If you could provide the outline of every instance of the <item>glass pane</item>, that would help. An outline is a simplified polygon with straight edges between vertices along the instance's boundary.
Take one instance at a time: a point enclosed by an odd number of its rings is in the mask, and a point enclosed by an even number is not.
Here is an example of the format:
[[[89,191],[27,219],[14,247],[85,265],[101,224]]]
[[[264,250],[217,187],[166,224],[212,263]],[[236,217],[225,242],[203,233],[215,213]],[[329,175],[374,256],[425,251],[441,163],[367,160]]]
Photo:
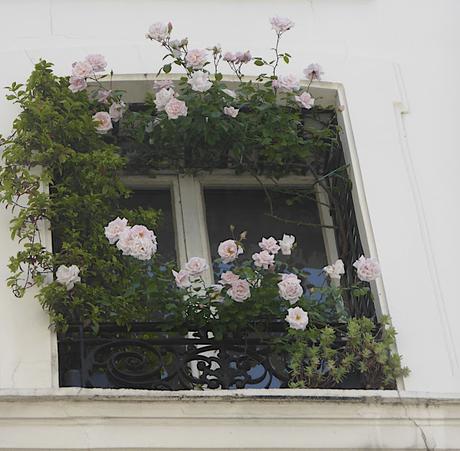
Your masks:
[[[177,261],[176,256],[175,229],[172,210],[172,197],[169,189],[157,189],[153,190],[134,190],[131,196],[126,202],[126,208],[133,208],[137,207],[150,208],[162,211],[162,219],[158,226],[154,231],[157,237],[158,247],[158,254],[163,262],[170,261]]]
[[[245,244],[245,257],[249,258],[255,252],[261,251],[258,244],[261,238],[273,236],[277,239],[281,239],[284,233],[294,235],[296,239],[297,246],[290,260],[293,265],[310,273],[309,280],[314,286],[322,285],[324,278],[322,268],[328,263],[323,239],[322,228],[302,225],[300,223],[320,224],[318,208],[316,201],[305,199],[304,195],[300,201],[291,206],[286,202],[294,198],[287,192],[270,192],[270,197],[274,214],[272,216],[267,194],[261,189],[231,189],[205,189],[204,194],[206,209],[207,226],[211,249],[212,258],[218,258],[217,249],[220,242],[231,237],[230,225],[234,225],[236,237],[243,231],[248,232]],[[227,264],[215,269],[216,274],[229,268]]]

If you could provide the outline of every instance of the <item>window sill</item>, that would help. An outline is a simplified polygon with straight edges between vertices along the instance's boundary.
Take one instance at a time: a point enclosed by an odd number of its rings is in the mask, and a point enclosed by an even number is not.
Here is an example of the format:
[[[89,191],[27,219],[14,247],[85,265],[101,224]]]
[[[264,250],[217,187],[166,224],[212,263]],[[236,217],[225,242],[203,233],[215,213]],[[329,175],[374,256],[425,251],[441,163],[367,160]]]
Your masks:
[[[248,401],[283,401],[342,402],[360,402],[370,404],[399,404],[422,405],[426,406],[439,403],[460,403],[460,393],[430,393],[392,390],[326,389],[264,389],[212,390],[182,390],[176,391],[97,388],[60,387],[62,388],[38,389],[0,389],[0,402],[34,400],[39,401],[74,400],[87,401],[93,400],[104,401],[147,401],[151,402],[160,401],[212,401],[233,402],[237,400]]]
[[[460,442],[460,394],[434,394],[390,391],[285,389],[281,390],[187,391],[173,392],[132,390],[61,388],[57,389],[38,389],[0,390],[0,449],[95,450],[223,450],[326,449],[330,450],[385,449],[426,449],[435,446],[437,450],[457,449]]]

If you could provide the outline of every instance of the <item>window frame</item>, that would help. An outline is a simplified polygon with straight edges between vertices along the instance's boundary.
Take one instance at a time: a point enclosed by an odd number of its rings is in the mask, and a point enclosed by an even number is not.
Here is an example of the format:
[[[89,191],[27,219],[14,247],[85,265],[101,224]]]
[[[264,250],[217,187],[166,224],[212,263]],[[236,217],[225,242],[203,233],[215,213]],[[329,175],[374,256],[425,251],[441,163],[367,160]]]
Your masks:
[[[328,196],[324,189],[310,176],[287,176],[275,181],[267,177],[256,178],[249,174],[236,174],[230,170],[217,170],[212,173],[200,173],[196,175],[191,175],[163,172],[153,176],[135,175],[124,175],[122,179],[129,189],[140,190],[170,189],[173,215],[176,254],[178,265],[183,266],[190,257],[197,256],[205,258],[208,262],[212,261],[212,254],[207,227],[206,210],[204,195],[204,188],[230,188],[234,187],[252,189],[262,189],[261,184],[268,187],[273,186],[296,187],[314,186],[315,190],[320,223],[327,227],[322,227],[322,234],[327,260],[324,265],[337,261],[338,251],[333,225],[333,220],[330,214]],[[214,276],[211,264],[209,269],[203,276],[206,283],[214,283]]]

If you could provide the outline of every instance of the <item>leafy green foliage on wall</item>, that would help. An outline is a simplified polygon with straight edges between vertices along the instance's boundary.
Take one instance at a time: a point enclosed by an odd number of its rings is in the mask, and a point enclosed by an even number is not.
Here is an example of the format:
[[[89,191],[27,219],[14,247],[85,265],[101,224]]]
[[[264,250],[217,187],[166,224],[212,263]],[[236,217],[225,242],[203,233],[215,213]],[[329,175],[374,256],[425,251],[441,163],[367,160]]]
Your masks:
[[[40,61],[25,86],[12,84],[8,99],[19,105],[22,111],[14,122],[14,135],[4,140],[3,165],[0,172],[1,193],[0,198],[14,214],[11,224],[12,237],[23,243],[23,248],[10,262],[11,275],[7,283],[19,297],[36,284],[40,289],[38,297],[43,307],[49,312],[52,324],[59,329],[64,328],[67,322],[78,322],[95,327],[101,322],[115,322],[122,324],[137,320],[147,320],[158,309],[157,302],[168,298],[171,276],[167,271],[133,259],[124,258],[117,249],[110,245],[104,235],[104,226],[116,216],[122,215],[134,222],[139,222],[153,228],[159,220],[159,212],[152,210],[122,210],[122,201],[130,195],[118,177],[125,164],[116,146],[109,144],[96,132],[91,113],[94,108],[85,92],[73,93],[68,89],[68,79],[56,77],[52,72],[50,63]],[[69,293],[63,285],[45,283],[53,278],[53,273],[59,265],[78,265],[83,280]],[[53,244],[42,241],[45,228],[50,228],[53,236]],[[153,272],[156,277],[150,277],[148,272]]]

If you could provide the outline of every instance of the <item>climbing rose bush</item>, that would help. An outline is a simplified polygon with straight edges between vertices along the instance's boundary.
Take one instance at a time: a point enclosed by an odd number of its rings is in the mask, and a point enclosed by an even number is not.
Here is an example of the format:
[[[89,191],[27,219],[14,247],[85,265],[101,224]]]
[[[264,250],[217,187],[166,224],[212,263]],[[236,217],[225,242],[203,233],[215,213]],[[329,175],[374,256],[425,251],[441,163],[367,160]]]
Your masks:
[[[255,56],[246,48],[223,50],[220,45],[190,49],[188,38],[173,38],[173,24],[157,22],[149,28],[146,37],[162,46],[166,53],[157,78],[141,111],[131,110],[123,99],[123,93],[114,87],[105,57],[100,54],[91,54],[71,66],[68,78],[54,76],[50,63],[40,60],[26,85],[13,83],[8,97],[22,108],[12,137],[2,140],[4,167],[0,168],[1,200],[11,207],[21,209],[12,222],[12,236],[26,242],[23,250],[11,259],[9,284],[16,295],[21,296],[32,286],[39,286],[38,300],[50,314],[52,325],[62,332],[70,322],[77,322],[97,333],[99,324],[106,321],[127,325],[137,321],[162,321],[167,331],[183,335],[191,330],[210,331],[217,340],[231,333],[241,336],[273,321],[287,322],[290,328],[285,336],[299,338],[292,360],[300,356],[300,378],[304,377],[304,365],[314,365],[315,354],[302,356],[305,351],[314,352],[308,344],[317,343],[320,324],[319,346],[327,355],[313,373],[324,375],[326,366],[332,371],[336,362],[329,357],[336,351],[328,347],[335,339],[325,324],[348,321],[343,300],[348,293],[357,298],[370,295],[368,283],[380,276],[380,267],[375,259],[362,256],[353,264],[360,282],[348,287],[340,287],[340,277],[349,269],[339,260],[324,267],[322,283],[311,284],[309,271],[293,266],[290,258],[298,244],[292,235],[259,238],[260,251],[246,256],[243,233],[238,239],[226,239],[217,248],[219,257],[212,265],[200,256],[193,256],[180,269],[157,256],[158,242],[154,232],[159,216],[154,210],[124,209],[121,201],[129,196],[117,175],[125,169],[121,146],[124,142],[147,151],[138,162],[145,169],[191,170],[220,168],[224,156],[227,169],[280,179],[287,174],[306,175],[305,162],[312,157],[312,149],[330,152],[340,150],[337,127],[332,122],[323,129],[308,128],[306,118],[317,119],[325,110],[316,105],[310,90],[311,82],[322,79],[325,71],[317,64],[309,64],[301,74],[279,73],[283,63],[288,64],[292,56],[280,50],[281,37],[295,26],[291,19],[275,17],[269,20],[276,38],[269,57]],[[43,219],[50,222],[57,237],[54,255],[40,243],[39,230]],[[389,358],[392,341],[377,349],[378,364]],[[234,74],[237,81],[230,86],[223,82],[222,66]],[[261,73],[247,82],[244,73],[250,65],[258,66]],[[16,200],[25,195],[31,204],[24,207]],[[173,67],[181,74],[173,80],[167,78]],[[42,186],[51,182],[54,188],[44,195]],[[360,337],[353,322],[354,332],[349,337]]]
[[[190,97],[185,86],[187,86],[195,96],[201,96],[215,88],[226,95],[228,100],[222,107],[220,114],[225,117],[235,119],[239,116],[241,106],[246,100],[240,94],[221,85],[222,75],[220,71],[220,64],[225,62],[241,83],[244,77],[243,68],[251,62],[257,66],[267,68],[273,73],[269,75],[266,71],[257,77],[258,82],[267,81],[275,94],[280,93],[290,96],[286,99],[301,109],[309,110],[314,106],[315,100],[309,92],[310,85],[313,80],[320,80],[324,72],[320,65],[314,63],[307,66],[304,71],[305,80],[294,74],[278,75],[277,71],[281,62],[289,63],[291,56],[278,50],[281,37],[295,26],[289,18],[273,17],[269,21],[276,36],[274,60],[267,60],[261,57],[254,57],[249,50],[230,51],[222,49],[219,44],[205,49],[195,48],[190,49],[188,38],[172,39],[173,24],[157,22],[151,25],[146,34],[146,38],[160,44],[167,52],[164,59],[169,60],[158,72],[170,73],[173,64],[186,73],[183,84],[169,80],[156,80],[152,86],[154,93],[154,104],[158,113],[165,112],[165,116],[158,115],[160,120],[164,117],[168,120],[176,121],[188,116]],[[93,98],[99,102],[102,109],[94,114],[95,127],[98,133],[105,134],[113,130],[113,124],[119,122],[127,111],[127,107],[122,100],[122,93],[107,89],[103,82],[110,74],[106,72],[107,62],[104,56],[99,54],[90,54],[82,61],[73,62],[69,85],[69,89],[75,93],[87,89],[89,83],[97,88],[92,93]],[[215,115],[214,108],[209,102],[210,115]]]
[[[197,256],[192,257],[178,270],[172,268],[171,272],[177,291],[177,298],[195,307],[194,313],[199,314],[211,306],[213,310],[208,309],[207,314],[219,318],[219,305],[227,302],[251,305],[258,296],[258,292],[265,293],[270,286],[278,289],[271,292],[279,304],[279,315],[286,313],[285,320],[293,330],[303,330],[307,327],[309,319],[307,311],[303,309],[306,292],[303,285],[307,278],[300,269],[288,266],[279,260],[289,258],[296,240],[294,236],[285,234],[281,239],[262,237],[259,243],[261,252],[253,254],[250,259],[240,258],[244,253],[244,241],[247,237],[245,232],[240,235],[240,239],[228,239],[221,242],[218,246],[217,252],[220,258],[211,265],[204,258]],[[104,234],[110,244],[116,246],[126,256],[143,261],[153,260],[157,249],[157,241],[155,233],[142,225],[129,226],[127,218],[116,217],[104,229]],[[365,281],[375,280],[380,275],[380,268],[376,259],[362,256],[352,265],[356,268],[359,279]],[[64,285],[69,292],[81,280],[78,267],[74,265],[68,267],[61,265],[56,274],[56,283]],[[326,278],[339,280],[346,270],[342,260],[338,259],[335,263],[326,266],[322,269]],[[211,278],[210,268],[221,264],[232,264],[232,269],[221,272],[218,283],[207,283]],[[336,292],[335,296],[340,296],[340,288],[332,287]]]

